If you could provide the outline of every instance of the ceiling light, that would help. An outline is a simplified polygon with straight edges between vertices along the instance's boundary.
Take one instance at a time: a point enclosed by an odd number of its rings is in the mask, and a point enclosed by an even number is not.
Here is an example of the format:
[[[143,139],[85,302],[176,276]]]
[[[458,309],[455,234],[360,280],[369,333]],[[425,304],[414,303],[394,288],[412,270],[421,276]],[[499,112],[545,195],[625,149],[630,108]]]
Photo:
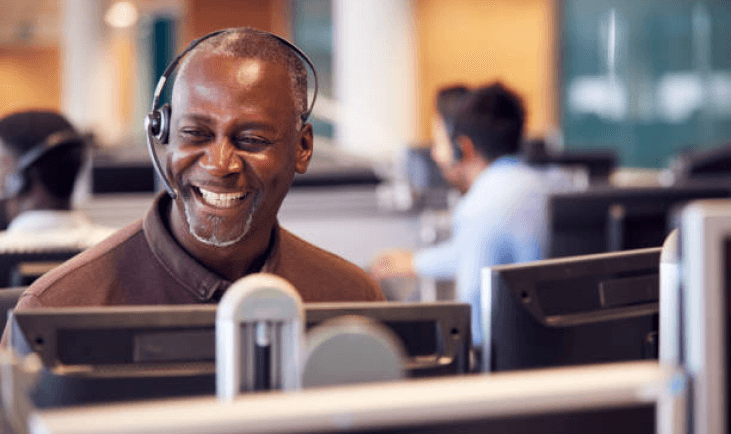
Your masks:
[[[137,22],[139,15],[137,9],[134,4],[128,1],[120,1],[113,3],[107,11],[104,18],[105,22],[109,25],[116,28],[123,28],[132,26]]]

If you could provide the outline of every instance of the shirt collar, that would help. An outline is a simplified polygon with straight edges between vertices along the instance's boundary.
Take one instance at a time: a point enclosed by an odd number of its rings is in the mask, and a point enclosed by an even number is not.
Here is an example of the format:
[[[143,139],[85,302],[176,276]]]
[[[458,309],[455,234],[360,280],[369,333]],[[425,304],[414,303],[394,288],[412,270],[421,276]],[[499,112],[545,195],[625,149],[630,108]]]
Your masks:
[[[22,213],[15,217],[7,227],[7,231],[12,232],[23,232],[45,230],[68,230],[91,224],[86,216],[79,211],[59,210],[30,210]]]
[[[514,166],[518,164],[520,160],[516,156],[510,155],[500,157],[488,166],[488,170],[501,168],[502,167],[510,167]]]
[[[156,258],[163,266],[178,282],[183,287],[194,294],[202,302],[216,302],[233,282],[223,278],[208,269],[187,253],[173,237],[166,222],[167,216],[167,211],[171,205],[171,198],[164,192],[156,197],[151,208],[143,219],[143,231],[152,252]],[[280,229],[277,223],[273,232],[274,239],[267,258],[260,272],[274,272],[279,262],[280,252]]]
[[[473,190],[477,190],[485,183],[486,183],[491,176],[503,170],[509,169],[519,164],[520,160],[516,157],[511,155],[504,156],[497,159],[487,166],[478,176],[468,192]]]

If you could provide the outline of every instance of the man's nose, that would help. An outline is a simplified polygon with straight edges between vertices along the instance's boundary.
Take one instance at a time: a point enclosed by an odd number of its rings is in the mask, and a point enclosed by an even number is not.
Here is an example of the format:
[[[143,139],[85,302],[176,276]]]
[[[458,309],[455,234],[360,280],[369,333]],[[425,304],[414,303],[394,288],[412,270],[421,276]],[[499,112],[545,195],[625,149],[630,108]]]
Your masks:
[[[228,139],[222,138],[209,145],[203,157],[200,161],[201,167],[208,171],[213,175],[218,176],[223,176],[232,173],[241,171],[242,165],[242,159],[236,154],[236,149]]]

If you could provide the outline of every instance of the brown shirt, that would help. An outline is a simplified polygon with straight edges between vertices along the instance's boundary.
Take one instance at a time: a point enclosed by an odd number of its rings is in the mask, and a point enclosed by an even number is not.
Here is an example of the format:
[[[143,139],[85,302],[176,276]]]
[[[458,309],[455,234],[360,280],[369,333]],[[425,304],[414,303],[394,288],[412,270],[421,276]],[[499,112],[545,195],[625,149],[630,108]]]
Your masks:
[[[172,236],[162,219],[170,202],[168,195],[160,195],[144,219],[132,224],[38,279],[22,296],[16,308],[159,304],[182,304],[216,302],[232,282],[224,279],[207,269],[184,251]],[[379,301],[385,299],[377,284],[360,268],[299,238],[277,225],[273,233],[274,237],[270,253],[261,271],[278,275],[289,281],[299,292],[304,302],[345,301]]]

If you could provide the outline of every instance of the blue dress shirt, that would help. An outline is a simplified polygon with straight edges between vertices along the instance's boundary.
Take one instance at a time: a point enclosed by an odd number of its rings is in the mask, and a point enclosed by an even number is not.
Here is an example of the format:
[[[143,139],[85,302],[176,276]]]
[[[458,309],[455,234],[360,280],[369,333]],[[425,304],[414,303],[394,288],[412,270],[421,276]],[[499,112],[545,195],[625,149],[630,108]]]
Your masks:
[[[568,173],[554,168],[539,168],[528,166],[514,157],[502,157],[484,169],[455,208],[452,227],[452,238],[447,242],[418,252],[414,257],[414,268],[419,275],[436,278],[455,278],[457,300],[470,303],[472,307],[472,336],[475,346],[482,343],[480,287],[482,267],[529,261],[541,259],[547,236],[547,200],[552,192],[571,190],[572,179]]]

